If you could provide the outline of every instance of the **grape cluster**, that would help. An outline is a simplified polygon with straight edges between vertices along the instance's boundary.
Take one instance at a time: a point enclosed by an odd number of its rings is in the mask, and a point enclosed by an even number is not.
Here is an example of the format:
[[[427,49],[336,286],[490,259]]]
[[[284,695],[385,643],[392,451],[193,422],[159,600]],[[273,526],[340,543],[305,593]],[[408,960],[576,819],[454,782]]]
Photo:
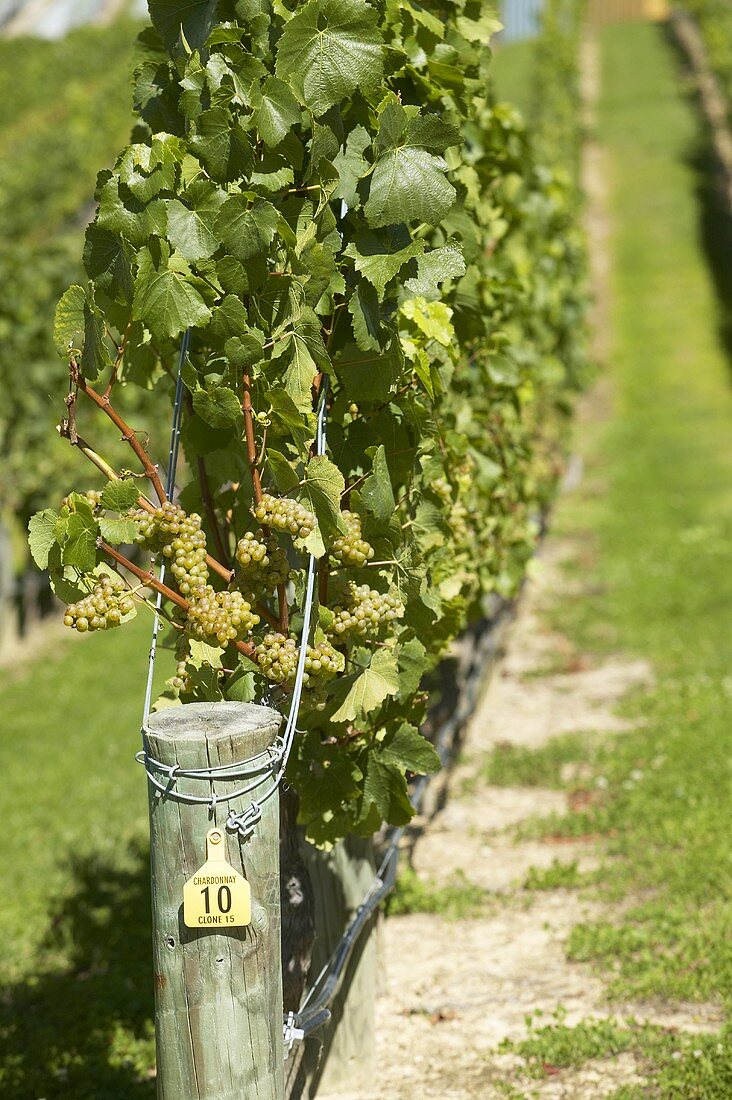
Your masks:
[[[347,528],[347,533],[338,537],[333,543],[331,549],[331,554],[343,564],[359,567],[363,565],[374,557],[374,548],[362,538],[361,519],[357,514],[344,510],[341,514]]]
[[[334,623],[331,632],[337,636],[353,633],[364,636],[377,634],[382,625],[400,617],[403,613],[403,607],[397,597],[370,589],[367,584],[357,585],[353,582],[349,582],[349,594],[345,608],[339,606],[334,609]]]
[[[195,598],[190,602],[187,612],[187,621],[190,632],[202,640],[215,639],[221,647],[242,636],[248,634],[259,622],[259,616],[252,612],[251,604],[240,591],[215,591],[209,584],[196,589]]]
[[[275,534],[266,535],[261,529],[256,533],[248,532],[239,540],[236,550],[236,559],[240,567],[240,578],[251,588],[261,587],[271,592],[287,580],[290,570],[285,551]]]
[[[260,502],[253,507],[252,512],[259,523],[276,530],[288,533],[294,537],[307,538],[315,528],[316,522],[315,515],[298,502],[289,498],[276,498],[266,492]]]
[[[68,606],[63,620],[65,625],[82,633],[105,629],[120,625],[123,617],[134,610],[134,601],[128,591],[122,578],[114,574],[103,573],[88,596],[74,604]]]
[[[303,682],[307,683],[312,678],[325,681],[331,679],[343,667],[343,659],[329,642],[324,641],[312,646],[307,646]]]
[[[298,648],[294,640],[280,633],[268,633],[264,638],[261,644],[256,647],[256,655],[261,672],[272,682],[281,683],[290,680],[294,677],[297,665],[298,655]]]
[[[165,557],[171,561],[170,570],[175,577],[178,589],[182,595],[198,598],[203,592],[207,584],[209,573],[206,564],[206,537],[201,528],[201,517],[196,513],[187,514],[178,504],[168,501],[151,513],[141,510],[132,514],[138,525],[138,542],[154,553],[162,552]]]
[[[257,658],[261,672],[272,682],[281,683],[293,680],[295,676],[300,652],[295,640],[280,633],[269,633],[264,637],[263,641],[256,649]],[[311,680],[326,681],[335,676],[342,666],[343,659],[329,642],[324,641],[312,646],[307,646],[304,668],[303,683],[308,684]]]
[[[175,675],[166,681],[167,685],[179,694],[190,691],[192,684],[186,658],[177,662]]]

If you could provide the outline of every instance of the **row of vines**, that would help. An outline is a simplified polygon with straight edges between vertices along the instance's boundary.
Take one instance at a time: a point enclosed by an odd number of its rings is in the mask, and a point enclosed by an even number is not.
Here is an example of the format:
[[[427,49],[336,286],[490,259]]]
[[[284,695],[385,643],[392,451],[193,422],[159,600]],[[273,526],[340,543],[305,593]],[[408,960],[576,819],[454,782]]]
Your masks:
[[[717,77],[728,104],[729,116],[732,122],[732,7],[724,0],[687,0],[682,7],[696,19],[706,48],[710,66]]]
[[[54,394],[69,452],[90,465],[30,522],[30,550],[67,606],[65,624],[83,633],[121,626],[159,594],[177,667],[158,706],[219,699],[260,700],[287,708],[301,638],[307,555],[318,558],[316,626],[307,644],[306,689],[288,774],[308,836],[318,844],[410,819],[407,775],[434,769],[437,757],[419,732],[427,706],[422,684],[467,622],[480,616],[489,594],[517,591],[561,466],[562,435],[572,398],[586,374],[583,343],[583,261],[576,182],[576,67],[562,44],[577,37],[573,7],[552,7],[539,68],[543,83],[535,142],[513,109],[494,100],[490,76],[494,13],[480,0],[311,0],[295,6],[276,0],[197,0],[186,5],[150,0],[151,25],[137,39],[134,139],[97,179],[96,212],[84,238],[85,277],[66,290],[56,312],[55,343],[69,376]],[[183,459],[175,501],[166,499],[161,473],[182,341]],[[328,453],[315,454],[316,409],[327,408]],[[139,563],[139,549],[167,565],[164,582]],[[108,450],[106,426],[128,447],[123,460]],[[139,409],[149,432],[130,420],[124,408]]]
[[[45,502],[49,488],[60,493],[73,475],[74,459],[52,430],[58,419],[56,400],[68,372],[53,347],[53,316],[56,303],[71,279],[84,275],[81,260],[84,224],[89,215],[94,182],[100,163],[111,163],[133,120],[129,91],[129,72],[135,25],[126,21],[104,29],[82,29],[55,43],[27,38],[0,41],[0,285],[0,443],[4,459],[0,471],[0,519],[25,527],[31,514]],[[114,435],[107,434],[108,446],[114,448]]]

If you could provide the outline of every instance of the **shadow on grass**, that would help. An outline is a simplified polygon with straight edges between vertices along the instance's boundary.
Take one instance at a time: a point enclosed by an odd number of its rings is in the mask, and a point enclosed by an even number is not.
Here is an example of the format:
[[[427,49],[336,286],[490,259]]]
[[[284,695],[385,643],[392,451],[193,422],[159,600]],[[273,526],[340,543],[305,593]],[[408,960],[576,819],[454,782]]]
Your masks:
[[[72,889],[56,908],[35,972],[27,981],[3,988],[0,994],[0,1093],[4,1100],[153,1100],[156,1085],[148,1072],[154,1057],[152,1037],[153,1012],[149,872],[148,854],[139,847],[130,852],[124,869],[89,858],[74,861],[71,868]]]

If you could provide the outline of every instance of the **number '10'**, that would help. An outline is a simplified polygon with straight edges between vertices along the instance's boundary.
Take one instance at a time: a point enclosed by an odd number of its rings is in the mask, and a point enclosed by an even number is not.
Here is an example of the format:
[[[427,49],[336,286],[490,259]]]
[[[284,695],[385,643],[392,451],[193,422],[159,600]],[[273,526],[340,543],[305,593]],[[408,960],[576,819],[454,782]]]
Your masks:
[[[217,892],[217,903],[218,911],[222,913],[228,913],[231,908],[232,900],[230,888],[225,885],[221,885]],[[206,886],[201,892],[204,897],[206,914],[210,914],[210,887]]]

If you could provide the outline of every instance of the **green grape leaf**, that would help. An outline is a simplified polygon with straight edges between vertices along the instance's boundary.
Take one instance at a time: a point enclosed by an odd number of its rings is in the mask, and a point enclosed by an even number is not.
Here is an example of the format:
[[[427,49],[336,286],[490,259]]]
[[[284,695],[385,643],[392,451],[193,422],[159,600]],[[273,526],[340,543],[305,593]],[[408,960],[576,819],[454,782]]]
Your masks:
[[[357,285],[350,297],[348,303],[348,309],[352,319],[352,326],[357,345],[363,351],[380,350],[381,314],[377,292],[375,288],[362,279]]]
[[[376,88],[381,83],[383,72],[383,44],[378,28],[378,12],[363,0],[308,0],[286,24],[278,45],[276,71],[278,76],[288,81],[302,101],[318,116],[347,97],[358,87],[366,91]]]
[[[455,337],[455,333],[452,323],[452,310],[445,302],[439,301],[428,302],[423,298],[414,298],[405,300],[400,307],[400,311],[405,317],[414,322],[427,339],[434,340],[446,347],[450,346]]]
[[[152,23],[160,35],[168,51],[173,51],[181,40],[181,32],[190,49],[199,49],[205,44],[214,25],[216,17],[217,0],[149,0],[148,7]]]
[[[89,588],[85,585],[76,568],[70,567],[61,567],[60,562],[60,557],[52,549],[51,558],[49,562],[50,570],[50,582],[52,590],[59,600],[68,605],[84,598],[89,595]]]
[[[374,652],[369,667],[351,678],[344,678],[352,681],[350,688],[342,704],[332,716],[333,722],[348,722],[360,719],[381,705],[388,696],[395,695],[399,688],[399,676],[396,653],[391,649],[379,649]]]
[[[277,490],[282,494],[289,494],[298,484],[299,480],[290,462],[278,451],[268,447],[266,454],[266,460]]]
[[[85,324],[84,310],[86,303],[86,293],[83,287],[73,284],[62,296],[56,308],[54,326],[54,341],[58,354],[67,359],[70,347],[80,348],[82,343]]]
[[[188,327],[202,326],[210,319],[211,311],[197,290],[186,280],[191,272],[183,258],[174,253],[166,259],[165,250],[160,250],[158,258],[154,257],[150,248],[144,247],[138,254],[139,264],[133,301],[133,317],[143,321],[155,337],[163,339],[177,336]]]
[[[413,638],[400,645],[399,652],[400,686],[398,697],[399,701],[407,701],[418,691],[427,666],[427,651],[424,645],[417,638]]]
[[[401,350],[395,343],[389,349],[378,353],[364,351],[353,345],[346,345],[340,356],[334,359],[334,369],[350,400],[356,403],[382,402],[387,399],[390,391],[399,374],[403,361]]]
[[[99,309],[87,299],[84,305],[84,344],[81,359],[81,368],[84,375],[89,381],[96,381],[105,368],[111,365],[111,357],[106,342],[106,334],[103,315]]]
[[[266,144],[271,147],[279,145],[289,131],[300,122],[301,107],[288,85],[275,77],[269,77],[264,81],[261,90],[254,88],[252,99],[254,109],[253,118],[258,130]]]
[[[249,319],[247,309],[243,303],[236,295],[227,294],[212,313],[212,319],[207,331],[215,340],[226,340],[232,337],[242,338],[249,327]]]
[[[377,158],[371,178],[369,193],[364,212],[371,227],[381,227],[399,223],[424,222],[435,226],[455,203],[456,191],[446,177],[447,162],[430,150],[443,145],[444,141],[451,141],[455,132],[433,116],[413,118],[398,104],[389,104],[381,115],[379,135],[376,144]]]
[[[439,297],[439,284],[449,278],[459,278],[465,274],[466,266],[460,245],[456,240],[449,240],[445,245],[427,252],[417,259],[417,276],[406,280],[405,286],[413,295],[429,299]]]
[[[280,435],[293,442],[299,451],[303,452],[309,445],[312,440],[314,433],[308,425],[308,419],[298,410],[289,394],[282,388],[278,386],[269,388],[267,396],[270,406],[271,431],[276,435]],[[309,419],[313,420],[312,414]]]
[[[378,294],[379,302],[383,301],[387,285],[400,271],[404,265],[424,252],[425,242],[421,240],[415,240],[403,247],[391,250],[391,242],[386,235],[369,232],[357,234],[355,239],[345,250],[345,255],[353,258],[356,269],[374,286]]]
[[[312,387],[315,376],[318,372],[318,368],[307,346],[303,341],[293,338],[285,358],[287,364],[282,377],[285,390],[292,399],[298,411],[306,413],[312,411]]]
[[[132,294],[132,281],[130,260],[123,243],[119,236],[104,229],[93,223],[86,230],[83,258],[86,271],[97,287],[115,301],[128,303]]]
[[[374,516],[381,523],[387,522],[395,512],[396,505],[391,482],[391,478],[386,458],[385,447],[381,443],[373,456],[372,472],[365,480],[361,489],[361,499],[364,505]]]
[[[221,183],[230,182],[249,175],[254,165],[254,157],[250,139],[238,123],[233,123],[229,113],[224,107],[213,107],[198,116],[195,121],[196,132],[190,139],[190,147],[211,178]]]
[[[230,677],[226,683],[224,693],[226,699],[242,702],[252,702],[256,700],[258,695],[254,673],[239,667]]]
[[[132,519],[120,518],[100,517],[98,521],[100,532],[104,540],[114,545],[134,543],[138,530],[137,525]]]
[[[360,179],[368,173],[369,165],[364,155],[371,143],[371,136],[364,126],[356,126],[348,135],[345,146],[332,159],[333,164],[339,176],[339,183],[333,194],[333,199],[342,199],[349,209],[356,209],[360,204],[357,189]]]
[[[95,519],[89,514],[80,511],[70,514],[66,523],[66,535],[62,549],[62,561],[65,566],[72,566],[85,573],[93,572],[97,562],[97,551],[96,544],[99,533],[98,525]]]
[[[52,548],[57,542],[57,523],[59,516],[57,512],[52,509],[45,509],[33,515],[28,524],[29,537],[28,541],[32,558],[39,568],[46,569],[49,563],[49,555]]]
[[[225,386],[213,384],[204,389],[198,389],[193,395],[193,406],[195,411],[206,423],[215,428],[225,428],[234,424],[241,415],[241,406],[238,397],[232,390]]]
[[[167,237],[175,249],[189,262],[194,262],[211,257],[219,246],[219,241],[214,229],[216,217],[226,197],[224,192],[209,181],[195,181],[187,188],[185,197],[187,205],[177,199],[167,201]]]
[[[261,361],[263,354],[263,344],[261,336],[256,336],[250,332],[240,337],[229,337],[224,346],[224,352],[231,365],[238,370],[245,370]]]
[[[153,137],[151,144],[134,144],[127,147],[118,160],[116,170],[120,181],[140,203],[148,203],[163,192],[171,192],[175,190],[178,178],[180,161],[183,155],[183,146],[178,138],[168,135]]]
[[[366,759],[364,784],[359,816],[359,824],[367,820],[374,806],[380,819],[397,826],[407,824],[414,815],[414,810],[408,796],[405,778],[401,771],[375,754],[369,754]]]
[[[136,505],[140,494],[139,488],[131,478],[119,478],[109,482],[103,489],[100,502],[105,509],[121,513]]]
[[[132,197],[124,202],[119,193],[119,180],[110,174],[101,173],[99,178],[101,183],[97,191],[99,206],[96,223],[98,227],[119,235],[136,247],[140,247],[152,236],[165,236],[167,221],[165,201],[159,198],[145,205]]]
[[[193,667],[199,669],[206,665],[217,670],[222,667],[222,658],[224,651],[221,647],[211,645],[201,640],[190,638],[188,644],[190,653],[189,662]]]
[[[309,506],[316,516],[326,547],[330,545],[337,534],[346,532],[345,523],[342,518],[340,504],[345,485],[344,477],[338,467],[325,456],[315,456],[308,462],[304,472],[304,483],[299,494],[300,499]]]
[[[387,737],[378,747],[378,756],[381,761],[388,763],[402,771],[408,771],[421,774],[431,774],[439,770],[441,766],[440,758],[434,748],[416,728],[405,723],[393,734]]]
[[[256,198],[253,203],[244,195],[236,195],[231,197],[223,204],[216,220],[215,231],[229,251],[235,258],[243,262],[258,254],[266,251],[273,240],[278,226],[279,216],[274,206],[265,199]]]

